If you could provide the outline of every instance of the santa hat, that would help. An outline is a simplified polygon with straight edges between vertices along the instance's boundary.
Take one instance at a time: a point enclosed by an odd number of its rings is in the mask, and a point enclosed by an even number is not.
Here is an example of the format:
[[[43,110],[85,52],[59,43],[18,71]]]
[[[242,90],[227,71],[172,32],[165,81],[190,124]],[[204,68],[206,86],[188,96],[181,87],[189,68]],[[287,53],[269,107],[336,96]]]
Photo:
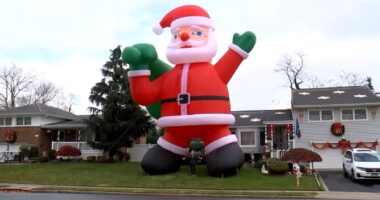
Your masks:
[[[154,27],[153,30],[157,35],[160,35],[163,31],[164,28],[171,27],[173,31],[174,29],[182,26],[195,25],[210,27],[210,28],[214,29],[214,23],[210,18],[209,14],[202,8],[198,6],[194,5],[185,5],[176,8],[172,10],[163,17],[159,24]]]

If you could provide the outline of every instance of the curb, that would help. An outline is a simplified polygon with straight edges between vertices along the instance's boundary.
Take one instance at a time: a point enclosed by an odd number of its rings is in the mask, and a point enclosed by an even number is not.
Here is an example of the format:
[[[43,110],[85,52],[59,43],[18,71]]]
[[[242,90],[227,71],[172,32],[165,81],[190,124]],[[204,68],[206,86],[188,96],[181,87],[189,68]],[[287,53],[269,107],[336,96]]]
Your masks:
[[[315,173],[316,179],[316,180],[320,186],[322,190],[328,192],[330,191],[320,175],[318,171]]]
[[[135,188],[113,187],[96,187],[60,186],[38,185],[26,185],[11,184],[0,187],[0,192],[9,192],[50,193],[83,193],[106,194],[123,194],[148,195],[177,196],[198,196],[231,197],[251,197],[274,198],[286,197],[289,198],[312,198],[320,194],[316,191],[282,191],[260,190],[205,190],[183,189],[171,189],[149,188]]]

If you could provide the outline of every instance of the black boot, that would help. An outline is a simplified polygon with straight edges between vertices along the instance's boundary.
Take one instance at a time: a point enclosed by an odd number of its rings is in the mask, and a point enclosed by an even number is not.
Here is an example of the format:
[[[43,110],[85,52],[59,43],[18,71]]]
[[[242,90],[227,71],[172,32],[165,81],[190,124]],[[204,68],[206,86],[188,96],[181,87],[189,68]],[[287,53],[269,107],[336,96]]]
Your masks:
[[[207,157],[206,163],[207,165],[207,169],[210,176],[228,176],[235,175],[241,167],[244,161],[244,157],[243,153],[241,149],[236,142],[234,142],[221,147],[211,152]]]
[[[149,149],[147,153],[145,155],[141,163],[143,170],[147,173],[152,175],[156,175],[165,174],[173,172],[178,171],[181,165],[182,160],[182,156],[171,152],[163,148],[156,144],[153,148]]]

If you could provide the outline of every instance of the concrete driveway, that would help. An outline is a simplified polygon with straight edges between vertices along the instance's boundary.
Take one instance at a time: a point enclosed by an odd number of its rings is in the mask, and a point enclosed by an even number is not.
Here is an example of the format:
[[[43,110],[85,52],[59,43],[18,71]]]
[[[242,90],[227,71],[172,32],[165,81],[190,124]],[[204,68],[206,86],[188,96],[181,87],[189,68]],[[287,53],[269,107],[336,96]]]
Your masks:
[[[380,180],[363,180],[355,182],[354,182],[349,178],[345,178],[342,171],[318,171],[321,176],[326,186],[329,191],[361,192],[371,192],[376,193],[380,192]]]

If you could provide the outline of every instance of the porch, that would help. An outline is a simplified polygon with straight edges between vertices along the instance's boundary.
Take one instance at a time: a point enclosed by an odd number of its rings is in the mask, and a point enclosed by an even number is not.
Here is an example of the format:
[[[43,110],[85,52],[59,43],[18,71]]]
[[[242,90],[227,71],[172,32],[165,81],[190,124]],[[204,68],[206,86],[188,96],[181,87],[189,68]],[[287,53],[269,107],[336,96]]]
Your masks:
[[[81,151],[81,159],[85,159],[89,156],[100,156],[103,154],[103,150],[94,149],[86,143],[90,141],[95,141],[95,133],[88,131],[87,126],[83,121],[69,121],[71,122],[66,122],[54,124],[45,125],[42,127],[44,131],[51,139],[50,144],[51,144],[49,148],[52,150],[58,151],[62,146],[67,145],[77,148]]]
[[[279,159],[284,155],[286,151],[293,148],[293,142],[294,136],[293,129],[293,125],[289,123],[290,124],[283,124],[277,123],[279,124],[267,124],[266,127],[266,137],[265,148],[266,154],[268,154],[273,158],[279,158]]]
[[[88,142],[78,141],[53,141],[51,147],[52,150],[54,150],[58,151],[59,148],[66,145],[72,146],[79,149],[81,152],[81,158],[86,160],[87,156],[101,156],[103,153],[103,151],[98,149],[94,149],[90,147],[91,146],[86,143]]]

